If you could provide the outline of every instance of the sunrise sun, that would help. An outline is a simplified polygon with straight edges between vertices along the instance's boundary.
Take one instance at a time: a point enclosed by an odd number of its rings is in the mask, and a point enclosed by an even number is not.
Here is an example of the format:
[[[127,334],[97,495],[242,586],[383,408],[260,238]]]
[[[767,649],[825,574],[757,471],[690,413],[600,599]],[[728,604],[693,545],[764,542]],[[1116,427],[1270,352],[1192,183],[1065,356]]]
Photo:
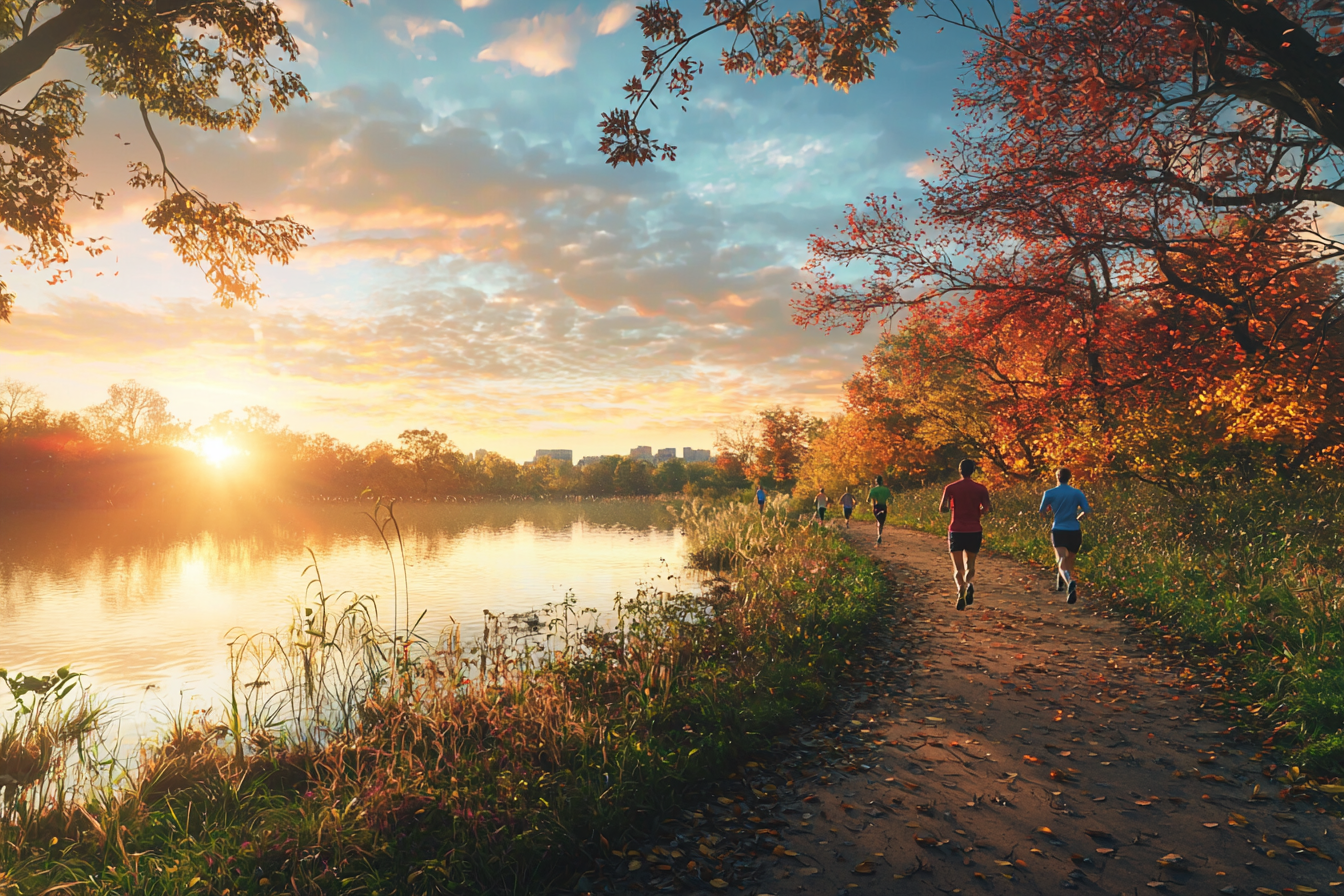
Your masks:
[[[210,436],[200,440],[196,450],[204,460],[217,467],[240,453],[237,448],[218,437]]]

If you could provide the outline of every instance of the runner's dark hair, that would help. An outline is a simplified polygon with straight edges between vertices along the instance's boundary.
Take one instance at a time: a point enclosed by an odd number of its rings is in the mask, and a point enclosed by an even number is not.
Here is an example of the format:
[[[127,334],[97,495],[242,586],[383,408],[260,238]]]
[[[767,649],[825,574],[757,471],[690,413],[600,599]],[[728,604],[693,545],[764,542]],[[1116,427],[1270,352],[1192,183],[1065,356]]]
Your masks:
[[[969,476],[973,474],[977,467],[975,461],[969,458],[965,458],[959,463],[958,470],[962,476]]]
[[[1071,478],[1071,471],[1067,468],[1061,467],[1057,469],[1056,474],[1057,478],[1060,483],[1068,483]]]

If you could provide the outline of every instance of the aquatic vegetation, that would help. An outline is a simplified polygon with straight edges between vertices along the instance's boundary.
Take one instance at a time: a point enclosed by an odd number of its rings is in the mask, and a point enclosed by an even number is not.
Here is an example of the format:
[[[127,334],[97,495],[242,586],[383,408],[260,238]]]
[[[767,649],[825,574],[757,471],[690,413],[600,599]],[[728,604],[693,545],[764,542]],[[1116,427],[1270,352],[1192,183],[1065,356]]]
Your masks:
[[[314,563],[312,584],[285,632],[239,635],[231,644],[232,695],[222,712],[181,719],[135,759],[92,779],[79,800],[32,801],[26,816],[9,815],[0,826],[0,863],[21,893],[69,885],[87,893],[347,893],[534,892],[569,883],[603,841],[655,823],[683,787],[723,772],[798,712],[815,708],[888,599],[875,567],[837,537],[772,513],[726,550],[733,528],[749,522],[737,507],[689,503],[680,514],[693,550],[714,551],[720,572],[695,590],[654,583],[632,597],[617,597],[609,614],[579,608],[572,598],[529,615],[488,617],[484,635],[467,644],[455,628],[430,636],[420,631],[401,591],[388,621],[370,597],[328,590]],[[404,582],[389,510],[374,510]]]

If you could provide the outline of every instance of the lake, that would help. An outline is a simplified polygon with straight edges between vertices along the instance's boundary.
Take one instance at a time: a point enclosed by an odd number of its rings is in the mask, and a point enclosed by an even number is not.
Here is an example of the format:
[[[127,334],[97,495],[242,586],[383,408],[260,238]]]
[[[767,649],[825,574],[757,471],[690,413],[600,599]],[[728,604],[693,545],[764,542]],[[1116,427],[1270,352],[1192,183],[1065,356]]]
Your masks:
[[[0,668],[41,676],[67,664],[82,674],[97,693],[113,698],[132,729],[141,729],[147,721],[218,703],[227,690],[229,633],[272,631],[286,626],[312,575],[303,573],[315,554],[326,590],[378,595],[381,619],[390,624],[393,567],[381,537],[361,506],[342,504],[215,512],[207,521],[127,510],[66,510],[0,514]],[[632,596],[641,585],[668,586],[683,570],[682,537],[662,504],[632,501],[402,505],[395,508],[404,547],[412,619],[425,612],[419,631],[431,637],[456,620],[468,641],[483,628],[483,611],[520,614],[574,594],[580,606],[609,610],[617,593]]]

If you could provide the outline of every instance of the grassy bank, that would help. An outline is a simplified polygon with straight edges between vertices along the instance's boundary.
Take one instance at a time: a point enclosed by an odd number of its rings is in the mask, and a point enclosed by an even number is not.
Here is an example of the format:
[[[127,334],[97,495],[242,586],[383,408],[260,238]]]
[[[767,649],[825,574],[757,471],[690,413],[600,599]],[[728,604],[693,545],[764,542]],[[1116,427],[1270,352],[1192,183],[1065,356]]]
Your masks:
[[[1293,747],[1311,772],[1324,774],[1344,773],[1344,544],[1339,527],[1344,520],[1344,494],[1337,484],[1315,480],[1295,487],[1271,484],[1181,498],[1137,483],[1094,488],[1082,482],[1097,513],[1085,521],[1085,544],[1092,548],[1078,558],[1084,599],[1103,598],[1152,625],[1155,636],[1181,644],[1209,668],[1230,672],[1219,701],[1260,728],[1277,728],[1276,742]],[[987,548],[1042,565],[1054,565],[1047,524],[1036,513],[1043,484],[995,491],[996,512],[985,520]],[[936,513],[940,487],[898,494],[889,521],[942,535],[947,520]]]
[[[495,619],[481,641],[463,645],[451,631],[427,641],[409,624],[405,605],[394,607],[392,627],[377,623],[369,598],[332,594],[316,582],[289,631],[239,640],[231,648],[235,695],[215,717],[184,720],[131,764],[111,764],[96,747],[99,716],[63,678],[6,677],[21,706],[0,718],[0,893],[174,894],[333,893],[535,893],[570,886],[604,841],[653,826],[683,786],[723,773],[797,713],[815,708],[886,600],[875,566],[832,535],[749,507],[690,504],[682,512],[691,547],[721,572],[701,590],[650,590],[617,602],[608,625],[566,602],[536,616]],[[732,881],[732,870],[707,867],[704,872]]]

